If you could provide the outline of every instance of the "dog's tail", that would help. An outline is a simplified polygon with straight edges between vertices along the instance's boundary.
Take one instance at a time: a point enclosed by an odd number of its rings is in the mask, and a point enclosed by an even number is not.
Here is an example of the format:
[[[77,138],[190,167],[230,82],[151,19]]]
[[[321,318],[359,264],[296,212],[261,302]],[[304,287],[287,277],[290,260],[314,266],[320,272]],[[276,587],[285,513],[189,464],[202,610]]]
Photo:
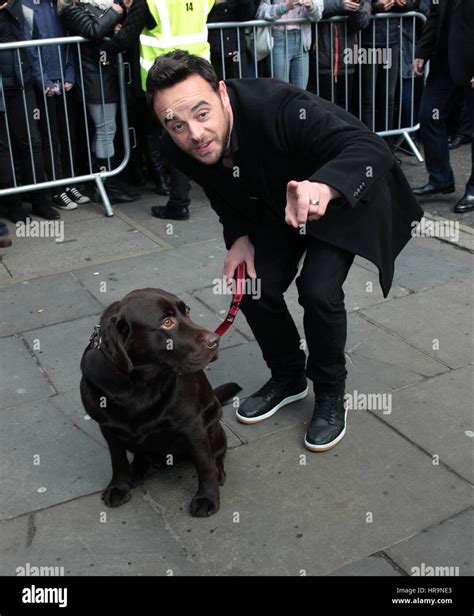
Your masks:
[[[229,401],[234,397],[236,393],[243,389],[236,383],[230,382],[232,383],[227,383],[219,386],[214,389],[214,393],[222,405]]]

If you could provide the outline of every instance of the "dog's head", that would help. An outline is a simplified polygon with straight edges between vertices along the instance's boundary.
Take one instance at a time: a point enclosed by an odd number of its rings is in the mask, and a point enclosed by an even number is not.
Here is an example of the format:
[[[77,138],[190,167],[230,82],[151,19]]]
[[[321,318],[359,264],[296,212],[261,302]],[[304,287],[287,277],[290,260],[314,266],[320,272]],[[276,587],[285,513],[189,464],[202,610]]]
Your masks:
[[[104,351],[113,363],[123,372],[130,374],[135,367],[149,365],[164,365],[181,374],[196,372],[202,369],[209,363],[217,358],[219,342],[219,336],[196,324],[190,319],[188,306],[176,296],[160,289],[149,288],[136,290],[128,294],[124,299],[109,306],[103,314],[101,320],[101,344]]]

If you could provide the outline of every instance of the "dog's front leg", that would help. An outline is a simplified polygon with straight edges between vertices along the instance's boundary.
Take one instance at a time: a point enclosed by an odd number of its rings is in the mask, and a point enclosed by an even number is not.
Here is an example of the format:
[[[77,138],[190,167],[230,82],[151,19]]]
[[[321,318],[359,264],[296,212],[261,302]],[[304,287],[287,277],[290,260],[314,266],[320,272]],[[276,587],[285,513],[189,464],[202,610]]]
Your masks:
[[[189,438],[190,452],[197,472],[199,484],[198,490],[191,502],[190,508],[190,512],[193,517],[207,517],[217,512],[219,508],[219,495],[218,472],[214,456],[213,456],[207,433],[203,433],[203,436]]]
[[[111,458],[113,475],[109,484],[103,492],[101,497],[108,507],[117,507],[129,501],[131,497],[131,476],[130,465],[127,456],[125,446],[114,436],[106,429],[101,428],[101,431],[108,445]]]

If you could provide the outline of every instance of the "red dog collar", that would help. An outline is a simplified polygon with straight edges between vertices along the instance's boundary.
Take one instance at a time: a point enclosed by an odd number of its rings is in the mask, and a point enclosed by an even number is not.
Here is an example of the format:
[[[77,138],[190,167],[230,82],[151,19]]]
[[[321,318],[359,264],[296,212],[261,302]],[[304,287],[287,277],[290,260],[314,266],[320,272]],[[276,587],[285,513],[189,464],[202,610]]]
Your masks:
[[[239,309],[243,294],[244,283],[246,276],[246,268],[245,263],[241,263],[237,268],[236,273],[236,292],[232,298],[231,304],[226,317],[224,321],[219,325],[215,331],[216,335],[222,336],[230,327],[235,319]]]

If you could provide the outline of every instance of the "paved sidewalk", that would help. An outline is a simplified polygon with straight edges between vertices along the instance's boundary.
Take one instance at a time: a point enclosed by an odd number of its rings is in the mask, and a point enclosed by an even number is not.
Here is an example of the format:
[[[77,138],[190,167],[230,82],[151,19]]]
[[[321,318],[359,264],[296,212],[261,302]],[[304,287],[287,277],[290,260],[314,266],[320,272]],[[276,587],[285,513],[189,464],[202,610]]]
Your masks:
[[[313,395],[283,410],[262,424],[247,427],[236,422],[231,405],[223,410],[230,447],[226,464],[227,482],[221,491],[221,511],[207,519],[191,519],[187,508],[197,485],[192,466],[171,467],[149,478],[128,503],[117,509],[105,509],[99,495],[111,477],[109,456],[97,425],[87,417],[79,399],[79,361],[91,330],[103,308],[136,287],[154,286],[177,293],[191,306],[195,321],[214,329],[228,308],[229,297],[212,294],[212,280],[220,276],[225,253],[219,223],[199,187],[193,186],[192,221],[171,223],[150,217],[149,206],[166,201],[146,189],[140,202],[117,208],[115,218],[105,219],[100,206],[92,204],[61,214],[66,226],[64,243],[47,238],[16,238],[0,261],[0,354],[1,472],[0,575],[15,575],[17,566],[63,567],[66,575],[204,575],[410,575],[418,567],[456,567],[459,575],[473,575],[472,522],[472,327],[472,219],[446,215],[454,201],[445,197],[426,208],[430,215],[462,221],[462,237],[456,243],[430,238],[414,238],[397,261],[396,279],[388,299],[383,299],[374,265],[357,258],[345,287],[349,321],[348,351],[348,394],[387,394],[385,407],[350,411],[347,436],[332,452],[314,455],[302,447],[306,424],[312,415]],[[233,379],[243,386],[242,397],[250,395],[269,375],[242,314],[223,339],[219,359],[206,370],[213,386]],[[293,284],[286,297],[303,337],[302,313]],[[424,181],[423,167],[404,157],[406,174]],[[456,159],[465,167],[466,152],[459,152]]]

